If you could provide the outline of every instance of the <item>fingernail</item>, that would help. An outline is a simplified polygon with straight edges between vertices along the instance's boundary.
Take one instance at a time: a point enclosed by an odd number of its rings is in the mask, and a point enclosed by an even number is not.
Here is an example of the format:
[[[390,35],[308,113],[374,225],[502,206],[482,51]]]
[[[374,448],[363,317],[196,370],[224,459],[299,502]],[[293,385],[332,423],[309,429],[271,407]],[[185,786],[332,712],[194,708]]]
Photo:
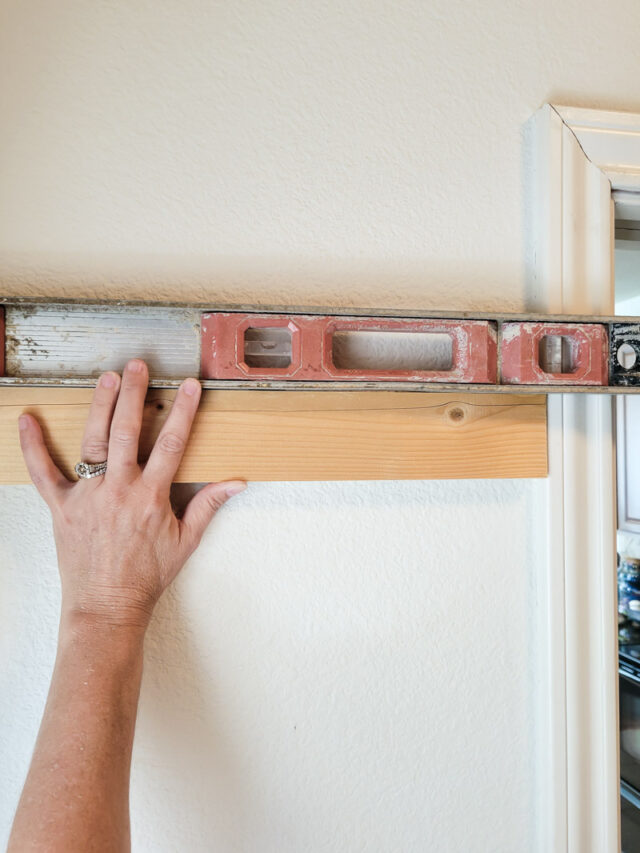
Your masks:
[[[29,425],[29,420],[26,416],[22,415],[18,418],[19,430],[23,431],[27,429]]]
[[[115,386],[116,379],[114,373],[106,373],[101,376],[100,380],[100,384],[102,387],[111,388]]]
[[[182,388],[185,394],[192,396],[196,394],[200,388],[200,383],[196,379],[192,378],[187,378],[182,384]]]
[[[230,483],[225,487],[225,492],[228,497],[231,497],[244,491],[247,487],[247,483],[240,481],[236,482]]]
[[[131,372],[138,373],[142,372],[145,366],[143,361],[138,359],[134,359],[129,361],[127,367]]]

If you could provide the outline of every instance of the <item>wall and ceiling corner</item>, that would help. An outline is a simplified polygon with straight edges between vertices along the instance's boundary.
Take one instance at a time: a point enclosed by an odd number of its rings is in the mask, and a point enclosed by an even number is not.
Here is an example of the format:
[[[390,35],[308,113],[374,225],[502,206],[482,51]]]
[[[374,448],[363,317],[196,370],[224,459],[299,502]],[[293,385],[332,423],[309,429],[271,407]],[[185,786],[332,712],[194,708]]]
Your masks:
[[[615,484],[613,410],[611,398],[590,395],[564,395],[549,398],[548,562],[541,583],[541,635],[547,638],[541,685],[544,769],[539,775],[543,835],[541,848],[556,853],[613,853],[619,850],[619,800],[615,546]],[[640,187],[640,115],[546,105],[533,117],[535,144],[535,224],[534,299],[536,311],[611,314],[614,308],[613,250],[614,243],[612,190],[637,191]]]

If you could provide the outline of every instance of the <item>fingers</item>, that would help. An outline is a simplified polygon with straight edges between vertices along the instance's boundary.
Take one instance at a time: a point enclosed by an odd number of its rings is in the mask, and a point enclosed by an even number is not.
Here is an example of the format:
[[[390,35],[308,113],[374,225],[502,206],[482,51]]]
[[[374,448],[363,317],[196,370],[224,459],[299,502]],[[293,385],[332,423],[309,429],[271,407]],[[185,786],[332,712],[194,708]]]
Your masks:
[[[188,504],[181,522],[181,543],[185,549],[185,559],[193,552],[198,545],[206,528],[216,513],[229,498],[245,490],[248,485],[242,481],[230,481],[210,484],[199,491]]]
[[[201,391],[200,383],[195,379],[191,378],[185,380],[180,387],[177,394],[168,417],[160,433],[144,469],[143,479],[156,488],[168,491],[181,461],[198,406]]]
[[[101,376],[94,392],[83,436],[81,454],[82,462],[97,463],[107,460],[110,427],[120,385],[120,376],[110,371]]]
[[[26,465],[33,483],[49,506],[53,506],[61,497],[65,489],[71,485],[52,460],[44,443],[41,427],[34,417],[28,414],[22,414],[19,419],[20,444]]]
[[[110,479],[132,480],[139,472],[138,461],[138,448],[145,398],[148,385],[148,372],[146,364],[139,359],[132,359],[125,367],[111,425],[108,448],[108,465],[106,477]]]

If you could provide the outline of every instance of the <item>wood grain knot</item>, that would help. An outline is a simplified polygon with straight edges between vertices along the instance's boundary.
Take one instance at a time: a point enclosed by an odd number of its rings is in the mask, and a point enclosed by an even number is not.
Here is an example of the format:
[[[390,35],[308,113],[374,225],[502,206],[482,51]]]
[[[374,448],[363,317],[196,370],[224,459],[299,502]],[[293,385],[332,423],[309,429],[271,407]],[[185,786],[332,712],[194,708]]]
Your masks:
[[[447,415],[451,422],[456,423],[460,423],[464,420],[465,416],[465,412],[463,408],[459,406],[455,406],[447,409]]]

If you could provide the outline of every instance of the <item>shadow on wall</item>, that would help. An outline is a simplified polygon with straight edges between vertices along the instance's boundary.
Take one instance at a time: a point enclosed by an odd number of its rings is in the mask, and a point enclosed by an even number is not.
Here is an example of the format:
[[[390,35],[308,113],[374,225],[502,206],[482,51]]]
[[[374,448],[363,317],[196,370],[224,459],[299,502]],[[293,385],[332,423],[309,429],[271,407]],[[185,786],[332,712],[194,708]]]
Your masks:
[[[41,296],[55,298],[114,299],[285,305],[438,310],[521,311],[527,308],[521,263],[512,268],[501,259],[468,258],[462,246],[460,255],[446,260],[424,257],[388,259],[346,259],[326,257],[270,257],[256,258],[216,256],[134,255],[5,254],[0,261],[1,292],[4,297]]]
[[[182,574],[165,592],[156,606],[145,641],[145,662],[132,765],[132,832],[144,837],[144,844],[178,844],[180,849],[205,850],[212,839],[223,845],[221,849],[235,850],[252,814],[260,810],[259,795],[251,784],[251,774],[242,745],[236,746],[232,702],[229,696],[220,694],[221,675],[217,671],[216,631],[204,637],[185,600],[186,574]],[[201,484],[179,484],[172,487],[171,502],[179,517]],[[167,821],[166,802],[173,804],[171,818]],[[135,821],[142,814],[147,825],[137,827]],[[173,832],[173,838],[165,837],[166,832]]]
[[[535,524],[526,526],[525,541],[495,537],[495,551],[474,583],[456,589],[478,542],[485,541],[485,522],[500,531],[506,522],[539,517],[542,491],[527,481],[401,481],[388,483],[250,484],[251,506],[272,518],[270,542],[258,539],[260,550],[243,545],[248,566],[214,573],[215,554],[208,550],[198,578],[186,572],[159,603],[147,638],[144,679],[133,764],[132,809],[134,833],[150,832],[145,848],[208,850],[213,839],[219,850],[254,849],[258,833],[273,832],[263,849],[310,849],[284,840],[288,831],[308,840],[309,827],[296,824],[285,806],[297,785],[309,789],[310,811],[327,817],[327,833],[336,825],[349,832],[350,820],[330,812],[340,797],[362,806],[358,780],[367,779],[366,803],[391,802],[389,820],[396,831],[411,810],[405,788],[430,791],[430,757],[424,765],[415,755],[439,754],[435,741],[454,742],[443,761],[463,773],[469,757],[458,730],[469,709],[444,719],[431,707],[430,690],[422,696],[419,684],[434,683],[460,708],[455,688],[450,694],[450,664],[454,660],[490,681],[523,666],[535,681],[535,659],[521,660],[521,646],[504,642],[515,631],[528,633],[528,647],[536,648],[536,578],[546,545]],[[530,717],[499,727],[488,725],[501,760],[519,762],[519,748],[532,748],[526,760],[534,765]],[[492,639],[471,649],[458,647],[471,613],[480,625],[490,616]],[[456,505],[464,509],[458,539],[441,522]],[[175,507],[183,506],[196,487],[182,484],[171,495]],[[327,543],[303,573],[295,560],[307,546],[315,555]],[[418,544],[403,551],[383,527],[385,519],[398,537]],[[304,738],[290,729],[299,720],[308,722]],[[430,730],[423,739],[397,735],[404,727],[408,733]],[[363,562],[354,556],[366,541],[371,549]],[[153,832],[174,834],[158,843]],[[326,504],[333,512],[324,516],[317,509]],[[249,636],[240,618],[255,626]],[[492,614],[490,601],[505,602]],[[381,771],[381,755],[393,765]],[[317,530],[307,545],[312,519]],[[239,641],[229,640],[238,625]],[[390,843],[380,842],[380,849],[394,849]],[[421,512],[404,513],[405,506]],[[488,511],[503,506],[505,513]]]
[[[249,807],[246,802],[247,778],[233,745],[224,702],[218,698],[215,680],[203,667],[191,626],[184,612],[179,586],[174,585],[167,590],[158,604],[145,643],[145,665],[132,767],[132,811],[135,837],[135,817],[142,812],[159,812],[170,797],[173,814],[168,826],[175,827],[176,837],[185,841],[185,848],[202,849],[210,838],[222,839],[232,849],[239,828],[245,824]],[[166,814],[157,813],[157,825],[167,830]],[[136,802],[145,801],[145,809],[136,808]]]

